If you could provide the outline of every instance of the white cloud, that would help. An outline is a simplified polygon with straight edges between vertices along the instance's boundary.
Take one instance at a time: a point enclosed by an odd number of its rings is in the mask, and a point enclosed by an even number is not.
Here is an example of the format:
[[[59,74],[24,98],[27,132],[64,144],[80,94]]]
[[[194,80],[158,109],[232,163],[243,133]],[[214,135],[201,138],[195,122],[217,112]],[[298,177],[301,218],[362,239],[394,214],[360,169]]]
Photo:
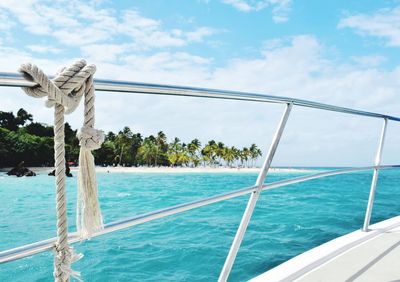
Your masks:
[[[289,20],[289,15],[291,8],[292,0],[222,0],[223,3],[230,5],[236,9],[242,12],[260,11],[268,7],[272,7],[272,13],[273,17],[272,18],[274,22],[279,23],[285,22]]]
[[[51,45],[40,45],[34,44],[36,45],[30,45],[26,46],[32,51],[38,53],[46,53],[59,54],[62,50],[62,49],[50,46]]]
[[[265,42],[258,55],[252,58],[234,58],[223,65],[215,66],[212,58],[208,58],[171,47],[182,47],[194,42],[202,42],[218,31],[208,27],[200,27],[189,30],[166,28],[162,22],[144,16],[136,10],[130,10],[122,13],[77,1],[46,2],[5,0],[0,3],[0,13],[10,19],[9,29],[20,26],[40,39],[23,50],[13,48],[0,41],[0,61],[1,71],[16,71],[20,64],[29,61],[43,68],[46,73],[53,74],[61,67],[68,64],[74,58],[63,51],[56,60],[43,59],[41,52],[47,53],[64,45],[63,50],[75,47],[77,55],[86,57],[89,62],[97,64],[96,78],[115,79],[170,84],[178,84],[246,91],[293,97],[399,115],[400,103],[396,95],[400,85],[400,66],[387,70],[376,68],[384,60],[379,55],[351,58],[357,64],[339,63],[324,56],[326,49],[314,36],[301,35],[290,38],[279,38]],[[265,150],[281,113],[281,107],[262,103],[250,103],[222,100],[170,97],[98,92],[96,100],[97,126],[106,130],[118,130],[125,125],[146,135],[163,129],[170,137],[179,136],[186,141],[197,136],[203,141],[210,139],[221,140],[230,145],[244,146],[254,142]],[[287,165],[350,165],[371,163],[379,130],[380,121],[312,110],[295,107],[274,164]],[[18,89],[2,88],[0,110],[18,110],[21,106],[33,113],[36,120],[51,123],[53,114],[50,109],[44,109],[43,102],[26,96]],[[66,119],[77,129],[82,122],[81,107]],[[389,145],[390,153],[386,160],[395,160],[400,134],[393,134],[394,145]],[[267,7],[280,9],[278,3],[290,8],[290,3],[270,0]],[[246,1],[252,11],[266,7],[253,1]],[[54,10],[57,5],[65,6],[62,19],[58,9]],[[50,38],[59,44],[43,45],[36,42],[51,42]],[[43,5],[49,6],[45,13],[40,11]],[[118,37],[124,37],[123,44],[119,44]]]
[[[82,56],[92,61],[103,62],[110,62],[118,60],[119,56],[129,51],[133,46],[126,44],[89,44],[81,47],[81,52]]]
[[[117,12],[111,9],[102,8],[95,2],[90,2],[85,3],[78,1],[25,1],[5,0],[0,2],[0,28],[4,23],[4,17],[12,18],[14,22],[21,24],[26,31],[37,36],[48,36],[56,39],[60,44],[80,47],[91,44],[109,43],[113,41],[118,41],[119,37],[125,37],[125,41],[129,41],[137,47],[144,49],[149,48],[180,47],[195,42],[201,42],[206,38],[218,32],[217,30],[207,27],[199,27],[188,31],[177,29],[166,30],[162,28],[161,22],[144,16],[135,10],[125,10],[121,12]]]
[[[394,8],[388,9],[382,9],[372,14],[357,14],[345,17],[346,18],[341,19],[338,25],[339,28],[350,28],[354,29],[358,32],[363,35],[374,36],[382,38],[386,40],[387,46],[400,46],[400,6]]]
[[[273,21],[277,23],[281,23],[286,22],[289,20],[289,14],[291,9],[292,1],[290,0],[272,0],[271,3],[273,6],[272,15],[273,13]]]
[[[380,65],[384,62],[386,61],[386,57],[379,55],[370,55],[366,56],[355,56],[351,58],[353,61],[361,66],[368,67],[376,67]]]
[[[116,46],[100,46],[86,50],[97,50],[89,62],[97,64],[96,78],[103,78],[171,84],[179,84],[247,91],[300,98],[396,115],[400,114],[397,93],[400,86],[400,66],[387,71],[377,69],[372,66],[343,64],[327,59],[324,55],[325,48],[314,36],[302,35],[278,40],[279,44],[272,44],[260,50],[260,55],[253,59],[237,58],[222,67],[215,68],[212,60],[185,52],[156,52],[148,55],[132,53]],[[179,136],[186,141],[197,136],[203,141],[216,139],[232,145],[243,146],[253,142],[266,149],[281,112],[282,107],[261,103],[250,103],[220,100],[154,96],[97,92],[96,104],[98,126],[106,130],[117,130],[126,125],[147,135],[163,129],[169,136]],[[287,165],[366,165],[372,162],[380,127],[380,120],[357,118],[347,115],[299,108],[295,107],[274,164]],[[24,95],[20,90],[1,91],[2,101],[0,110],[16,110],[21,106],[32,112],[37,120],[52,123],[52,110],[44,110],[43,103]],[[5,67],[1,71],[15,71],[20,63],[30,60],[41,67],[51,75],[61,66],[67,65],[69,60],[61,59],[57,62],[35,58],[29,54],[7,47],[0,47],[0,65]],[[388,145],[389,153],[384,153],[386,162],[395,162],[398,154],[399,131],[394,128]],[[81,108],[77,111],[66,119],[77,128],[82,123]],[[112,50],[116,60],[103,61],[102,49]]]
[[[185,36],[189,42],[201,42],[203,41],[205,37],[210,36],[219,32],[218,30],[212,28],[206,27],[200,27],[202,28],[197,28],[197,29],[193,31],[187,32]]]
[[[23,24],[25,30],[34,34],[45,35],[52,31],[55,28],[66,26],[73,27],[78,25],[77,21],[72,18],[68,12],[64,13],[62,9],[57,9],[58,7],[62,7],[65,3],[57,2],[53,2],[54,7],[50,5],[49,1],[43,2],[32,0],[25,1],[11,0],[4,0],[0,2],[0,8],[2,12],[7,12],[16,19],[19,23]]]
[[[250,4],[243,0],[223,0],[222,2],[226,4],[228,4],[232,6],[238,10],[244,12],[248,12],[256,9],[256,8],[250,5]]]
[[[5,13],[2,13],[0,10],[0,31],[8,30],[14,26],[15,25]]]

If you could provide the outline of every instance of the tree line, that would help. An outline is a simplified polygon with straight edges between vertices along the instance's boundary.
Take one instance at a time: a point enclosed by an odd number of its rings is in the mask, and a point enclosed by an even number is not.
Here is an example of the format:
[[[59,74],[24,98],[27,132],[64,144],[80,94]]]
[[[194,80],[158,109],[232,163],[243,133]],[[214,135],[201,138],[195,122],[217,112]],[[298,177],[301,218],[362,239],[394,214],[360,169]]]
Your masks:
[[[169,142],[165,133],[161,131],[154,135],[144,137],[139,133],[133,133],[129,127],[124,127],[119,133],[108,132],[101,148],[93,152],[95,157],[96,165],[109,166],[184,166],[188,167],[207,166],[222,166],[235,167],[239,166],[246,167],[254,166],[256,161],[262,153],[255,143],[241,149],[234,146],[227,146],[223,143],[211,140],[202,146],[201,142],[196,138],[187,143],[181,141],[177,136]],[[0,111],[0,167],[6,167],[15,166],[23,160],[27,166],[54,166],[53,127],[42,123],[34,122],[32,115],[22,108],[15,115],[11,112]],[[67,122],[65,128],[66,158],[68,162],[77,164],[79,152],[79,144],[76,136],[77,130],[73,130]]]

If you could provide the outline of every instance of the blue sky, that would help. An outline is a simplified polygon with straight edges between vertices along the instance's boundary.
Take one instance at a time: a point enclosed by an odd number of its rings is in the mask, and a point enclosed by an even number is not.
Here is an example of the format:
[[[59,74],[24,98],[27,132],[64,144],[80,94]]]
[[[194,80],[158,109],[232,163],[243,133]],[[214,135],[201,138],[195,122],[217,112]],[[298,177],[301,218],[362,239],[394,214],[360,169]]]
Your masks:
[[[399,62],[396,46],[388,46],[390,38],[377,36],[372,41],[370,36],[360,35],[360,29],[341,27],[341,22],[358,14],[362,14],[371,16],[384,9],[394,9],[400,1],[289,1],[244,1],[240,0],[226,1],[213,0],[177,1],[155,0],[151,1],[106,1],[93,6],[93,10],[98,8],[106,10],[111,17],[121,18],[127,10],[135,11],[143,19],[150,19],[159,22],[161,28],[165,30],[172,30],[177,29],[188,32],[204,27],[209,28],[209,35],[199,42],[186,45],[182,48],[175,45],[163,46],[162,50],[183,50],[189,53],[213,59],[213,63],[217,66],[223,65],[232,58],[240,57],[242,58],[258,56],[259,48],[267,41],[277,39],[288,38],[302,34],[308,34],[317,37],[320,42],[330,47],[329,57],[333,59],[348,60],[355,56],[369,56],[374,54],[387,57],[385,66],[393,66]],[[12,41],[10,45],[17,47],[23,45],[53,45],[71,56],[79,56],[80,52],[76,49],[60,48],[51,37],[41,33],[38,39],[37,34],[28,31],[19,25],[15,14],[4,9],[2,15],[6,15],[5,20],[16,20],[12,25]],[[109,40],[98,40],[100,41],[121,44],[131,41],[130,37],[118,35]],[[234,3],[246,3],[255,10],[247,10]],[[61,12],[64,5],[61,0],[61,4],[55,4],[54,8]],[[143,53],[151,54],[155,49],[150,49]],[[263,8],[255,8],[261,3],[265,3]],[[281,8],[282,12],[274,12],[272,10]],[[85,21],[82,16],[81,23],[85,26]],[[282,17],[278,21],[273,19],[278,16]],[[45,0],[41,3],[48,7]],[[7,0],[1,6],[7,6]],[[43,55],[49,57],[48,53]]]
[[[385,48],[385,39],[378,40],[356,35],[354,30],[350,28],[338,28],[340,21],[357,13],[366,14],[373,14],[384,7],[394,7],[396,2],[392,1],[320,1],[316,0],[306,1],[270,1],[280,3],[287,3],[285,11],[281,13],[283,22],[275,22],[273,9],[279,8],[279,4],[270,4],[264,8],[257,11],[251,11],[241,10],[233,4],[229,5],[221,1],[137,1],[141,11],[154,18],[162,19],[168,28],[175,28],[203,26],[209,26],[215,28],[219,33],[211,38],[222,45],[217,44],[206,47],[197,45],[191,46],[187,49],[196,54],[209,56],[213,58],[217,64],[222,64],[233,57],[253,57],[258,56],[259,47],[266,41],[279,38],[295,36],[301,34],[311,34],[317,37],[321,43],[336,49],[331,53],[330,58],[347,60],[353,56],[360,56],[381,53],[388,57],[387,62],[398,63],[399,59],[394,48]],[[239,3],[270,2],[268,1],[230,1]],[[123,8],[130,8],[126,4]]]
[[[186,85],[249,91],[307,99],[396,115],[400,115],[399,91],[400,87],[400,1],[316,1],[277,0],[109,1],[25,1],[3,0],[0,4],[0,71],[15,71],[22,62],[34,62],[50,74],[75,59],[82,57],[97,65],[97,77],[104,78]],[[223,141],[229,145],[243,146],[255,142],[265,150],[282,109],[275,105],[175,98],[171,97],[149,97],[120,94],[107,95],[99,92],[97,102],[98,108],[97,127],[116,131],[126,124],[136,131],[150,134],[162,129],[170,136],[180,136],[185,142],[197,136],[204,141],[212,138]],[[291,117],[275,165],[367,165],[372,162],[381,121],[302,109],[296,109]],[[33,113],[40,121],[52,123],[52,110],[43,110],[43,103],[24,96],[18,89],[8,89],[7,93],[1,92],[0,110],[15,110],[23,106]],[[400,140],[398,126],[391,125],[384,160],[394,163],[399,152],[397,144]],[[67,118],[75,127],[79,127],[82,115],[75,113]]]

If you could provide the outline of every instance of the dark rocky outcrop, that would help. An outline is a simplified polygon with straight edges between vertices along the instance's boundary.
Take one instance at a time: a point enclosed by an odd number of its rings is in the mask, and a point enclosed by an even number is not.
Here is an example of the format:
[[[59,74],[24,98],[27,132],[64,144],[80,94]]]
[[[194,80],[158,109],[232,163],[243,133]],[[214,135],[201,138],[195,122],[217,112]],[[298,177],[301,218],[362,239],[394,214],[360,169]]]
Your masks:
[[[20,163],[15,167],[8,172],[7,173],[8,176],[14,175],[18,177],[26,176],[30,177],[31,176],[36,176],[36,173],[30,170],[24,166],[24,161],[23,161]]]
[[[73,177],[73,176],[70,171],[70,168],[68,162],[66,162],[65,167],[66,165],[66,169],[65,172],[67,177]],[[53,171],[48,174],[50,176],[55,176],[55,168]]]

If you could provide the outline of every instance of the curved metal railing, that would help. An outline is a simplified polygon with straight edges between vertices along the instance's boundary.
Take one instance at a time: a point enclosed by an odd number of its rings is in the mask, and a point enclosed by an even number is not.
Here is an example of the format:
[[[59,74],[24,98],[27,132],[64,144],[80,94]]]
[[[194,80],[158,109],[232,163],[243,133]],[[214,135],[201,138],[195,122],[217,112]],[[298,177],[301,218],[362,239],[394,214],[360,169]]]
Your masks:
[[[106,224],[103,231],[93,234],[92,238],[116,231],[124,229],[137,225],[166,217],[187,211],[234,198],[254,192],[257,186],[252,186],[232,191],[190,202],[169,207],[118,221]],[[0,263],[6,263],[36,254],[50,250],[54,245],[56,237],[4,251],[0,252]],[[378,167],[370,166],[369,167],[365,167],[341,169],[302,176],[286,180],[283,180],[263,185],[262,191],[270,190],[286,186],[331,176],[353,173],[371,170]],[[81,241],[77,233],[71,233],[69,236],[69,243],[75,243]],[[400,168],[400,165],[385,165],[378,168],[381,169],[389,169]]]
[[[274,136],[272,142],[254,186],[249,187],[198,200],[154,211],[122,220],[106,224],[104,230],[95,234],[94,237],[102,235],[133,226],[197,208],[247,194],[251,195],[232,245],[220,275],[219,282],[227,280],[256,204],[259,196],[262,191],[330,176],[369,170],[373,170],[373,177],[362,231],[367,232],[371,216],[378,176],[380,169],[387,169],[400,168],[400,165],[381,165],[381,160],[388,121],[400,122],[400,117],[342,107],[298,99],[253,93],[202,88],[132,82],[96,79],[95,84],[96,91],[122,92],[157,95],[168,95],[238,100],[285,104],[285,109]],[[323,172],[265,184],[264,183],[278,145],[293,106],[298,106],[382,119],[383,123],[379,144],[375,159],[374,166],[342,169]],[[0,252],[0,263],[5,263],[50,250],[54,245],[56,238],[51,238],[46,240]],[[19,73],[0,73],[0,86],[18,87],[35,85],[34,83],[26,81]],[[79,242],[79,236],[75,233],[70,233],[69,238],[70,243]]]
[[[305,107],[325,110],[339,112],[356,115],[378,118],[386,118],[389,120],[400,121],[400,117],[393,116],[343,107],[294,98],[269,95],[247,92],[213,89],[194,87],[181,86],[122,81],[99,79],[95,79],[94,83],[96,91],[117,92],[157,95],[184,96],[236,100],[262,102],[272,103],[289,104]],[[21,74],[0,72],[0,86],[18,87],[35,85],[35,83],[25,80]]]

